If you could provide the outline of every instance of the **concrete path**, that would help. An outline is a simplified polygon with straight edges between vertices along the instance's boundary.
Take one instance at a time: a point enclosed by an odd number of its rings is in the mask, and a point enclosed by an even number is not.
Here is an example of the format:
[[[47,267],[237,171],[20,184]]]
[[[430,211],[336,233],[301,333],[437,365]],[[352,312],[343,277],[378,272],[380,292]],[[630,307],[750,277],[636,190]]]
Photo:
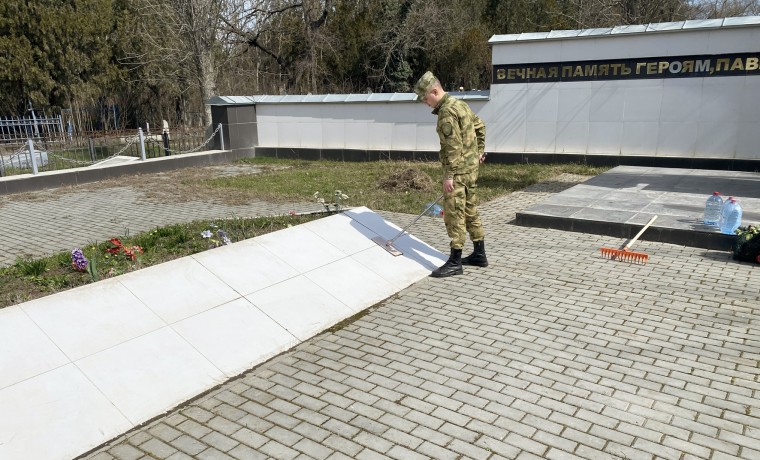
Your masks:
[[[618,238],[512,225],[516,213],[583,179],[566,176],[563,180],[538,185],[485,204],[482,208],[490,267],[466,269],[465,275],[441,280],[426,278],[366,311],[365,315],[313,338],[83,457],[90,459],[248,459],[267,458],[370,459],[374,458],[575,459],[760,459],[760,268],[731,261],[727,252],[641,241],[636,249],[650,254],[649,265],[633,265],[599,258],[599,247],[620,245]],[[420,219],[414,234],[443,252],[448,244],[441,220]],[[382,213],[388,220],[403,226],[411,217],[407,215]]]
[[[488,268],[467,268],[465,276],[420,281],[344,327],[328,331],[91,453],[87,459],[356,459],[464,459],[755,459],[760,458],[760,370],[760,270],[755,266],[732,262],[727,253],[642,241],[638,249],[650,253],[649,265],[632,265],[598,258],[598,247],[619,243],[607,237],[511,225],[516,211],[542,201],[581,178],[566,178],[569,182],[545,183],[483,205],[482,211],[487,231]],[[414,233],[444,252],[447,242],[441,221],[423,219]],[[404,224],[411,216],[386,214],[396,224]]]

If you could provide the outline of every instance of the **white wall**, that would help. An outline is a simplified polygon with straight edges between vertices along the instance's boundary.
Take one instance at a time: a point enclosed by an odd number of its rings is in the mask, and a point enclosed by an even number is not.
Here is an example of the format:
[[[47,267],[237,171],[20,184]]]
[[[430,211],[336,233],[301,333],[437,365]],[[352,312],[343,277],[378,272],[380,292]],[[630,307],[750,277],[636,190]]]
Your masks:
[[[435,118],[424,104],[405,102],[353,102],[349,103],[293,103],[263,104],[257,105],[257,120],[259,124],[259,145],[267,147],[334,148],[381,150],[437,150],[437,136],[435,132]]]
[[[267,147],[318,148],[338,148],[368,150],[407,150],[438,151],[439,143],[435,128],[437,118],[425,104],[413,102],[353,102],[349,103],[291,103],[257,104],[259,146]],[[469,103],[476,112],[486,104],[482,100]]]

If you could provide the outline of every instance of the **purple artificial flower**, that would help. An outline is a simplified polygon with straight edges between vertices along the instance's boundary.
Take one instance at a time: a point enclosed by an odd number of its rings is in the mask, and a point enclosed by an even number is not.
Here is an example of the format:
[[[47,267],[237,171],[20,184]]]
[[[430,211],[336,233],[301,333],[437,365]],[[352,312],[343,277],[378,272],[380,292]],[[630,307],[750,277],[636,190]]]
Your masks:
[[[204,238],[210,238],[212,236],[212,232],[210,230],[206,230],[202,232],[201,235]]]
[[[80,271],[85,271],[89,263],[87,259],[84,255],[81,248],[76,248],[71,251],[72,262],[72,266],[75,270]]]
[[[220,229],[220,230],[217,231],[217,236],[221,239],[222,239],[224,245],[228,245],[231,244],[231,240],[229,239],[227,235],[224,231]]]

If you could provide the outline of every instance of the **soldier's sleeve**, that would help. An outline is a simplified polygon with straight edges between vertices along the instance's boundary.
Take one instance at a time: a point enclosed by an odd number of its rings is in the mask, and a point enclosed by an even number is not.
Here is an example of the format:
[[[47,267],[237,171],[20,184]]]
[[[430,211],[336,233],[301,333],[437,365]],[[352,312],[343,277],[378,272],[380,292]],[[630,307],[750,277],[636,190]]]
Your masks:
[[[485,136],[486,128],[484,122],[478,117],[474,115],[475,121],[474,126],[477,140],[478,152],[478,158],[482,157],[485,149]]]
[[[440,153],[441,161],[444,167],[444,179],[453,179],[454,175],[459,173],[463,165],[463,150],[461,129],[457,115],[452,110],[439,116],[438,125],[438,131],[441,147]]]

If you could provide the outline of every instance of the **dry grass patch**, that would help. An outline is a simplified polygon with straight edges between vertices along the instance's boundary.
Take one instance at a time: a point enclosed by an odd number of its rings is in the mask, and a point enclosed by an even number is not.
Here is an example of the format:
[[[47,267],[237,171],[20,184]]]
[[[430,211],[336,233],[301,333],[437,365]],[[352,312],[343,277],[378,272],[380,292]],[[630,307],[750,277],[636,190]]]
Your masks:
[[[379,188],[387,192],[407,192],[413,190],[418,191],[433,192],[436,185],[428,174],[416,168],[408,168],[392,174],[389,177],[380,179],[378,183]]]

